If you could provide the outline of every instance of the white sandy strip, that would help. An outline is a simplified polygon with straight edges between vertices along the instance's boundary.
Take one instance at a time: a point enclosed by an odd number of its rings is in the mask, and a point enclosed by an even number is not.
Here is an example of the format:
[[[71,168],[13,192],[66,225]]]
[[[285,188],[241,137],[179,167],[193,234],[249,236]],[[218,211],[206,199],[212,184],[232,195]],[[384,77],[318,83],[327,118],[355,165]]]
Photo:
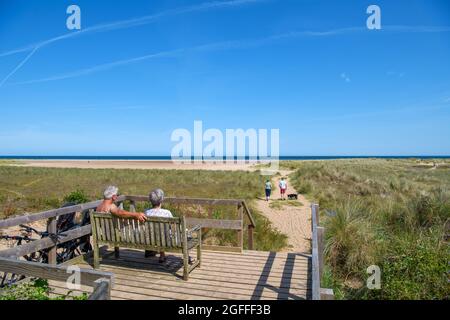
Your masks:
[[[258,169],[255,167],[255,163],[246,163],[243,161],[238,161],[235,163],[230,161],[226,162],[219,162],[207,161],[190,163],[192,162],[181,163],[168,160],[85,160],[16,160],[13,166],[39,167],[54,168],[72,168],[95,169],[153,169],[176,170],[234,170],[254,171]]]

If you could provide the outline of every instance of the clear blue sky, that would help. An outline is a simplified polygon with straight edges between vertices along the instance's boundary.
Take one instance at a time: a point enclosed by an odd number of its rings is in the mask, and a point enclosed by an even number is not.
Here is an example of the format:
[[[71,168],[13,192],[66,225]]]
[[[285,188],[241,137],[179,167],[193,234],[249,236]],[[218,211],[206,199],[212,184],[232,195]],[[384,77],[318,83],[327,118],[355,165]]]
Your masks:
[[[0,155],[167,155],[175,144],[169,140],[175,128],[193,129],[193,120],[202,120],[205,128],[280,128],[281,155],[450,155],[450,1],[384,1],[240,0],[236,1],[208,0],[141,1],[43,0],[0,0]],[[366,8],[373,3],[382,9],[382,31],[371,31],[366,28]],[[66,9],[72,3],[81,7],[82,31],[71,31],[66,28]]]

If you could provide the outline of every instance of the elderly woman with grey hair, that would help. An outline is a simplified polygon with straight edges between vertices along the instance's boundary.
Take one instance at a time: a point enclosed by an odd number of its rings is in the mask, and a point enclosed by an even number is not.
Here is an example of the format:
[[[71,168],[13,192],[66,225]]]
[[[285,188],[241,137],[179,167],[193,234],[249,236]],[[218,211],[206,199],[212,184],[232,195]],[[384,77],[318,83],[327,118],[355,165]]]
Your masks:
[[[145,214],[141,212],[131,212],[123,210],[116,206],[115,202],[117,201],[119,189],[115,186],[108,186],[104,191],[103,195],[104,199],[100,205],[96,209],[97,212],[109,213],[123,218],[133,218],[142,222],[147,219]]]
[[[154,189],[156,190],[151,191],[149,195],[149,200],[153,207],[145,212],[146,216],[151,217],[162,217],[169,218],[173,217],[172,213],[168,210],[160,208],[164,199],[164,194],[163,190],[159,189]],[[156,251],[145,251],[145,257],[150,257],[156,255]],[[159,261],[161,263],[166,261],[166,257],[164,252],[160,252],[160,256]]]

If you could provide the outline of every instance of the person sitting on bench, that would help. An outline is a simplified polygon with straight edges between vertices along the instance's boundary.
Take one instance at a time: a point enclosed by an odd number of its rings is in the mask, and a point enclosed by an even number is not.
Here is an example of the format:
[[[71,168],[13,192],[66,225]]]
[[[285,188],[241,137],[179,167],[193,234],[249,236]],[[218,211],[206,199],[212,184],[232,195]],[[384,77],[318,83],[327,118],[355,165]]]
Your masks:
[[[141,212],[131,212],[121,209],[115,205],[115,201],[117,201],[119,188],[115,186],[108,186],[104,191],[103,195],[104,199],[100,205],[96,209],[97,212],[108,213],[115,215],[122,218],[132,218],[137,220],[143,223],[147,219],[145,214]]]
[[[156,189],[151,191],[149,195],[149,200],[152,205],[152,209],[147,210],[145,213],[148,217],[160,217],[171,218],[173,217],[172,213],[168,210],[160,208],[164,199],[164,193],[162,189]],[[145,257],[151,257],[156,255],[155,251],[145,250]],[[165,252],[161,251],[160,254],[159,262],[162,263],[166,261]]]

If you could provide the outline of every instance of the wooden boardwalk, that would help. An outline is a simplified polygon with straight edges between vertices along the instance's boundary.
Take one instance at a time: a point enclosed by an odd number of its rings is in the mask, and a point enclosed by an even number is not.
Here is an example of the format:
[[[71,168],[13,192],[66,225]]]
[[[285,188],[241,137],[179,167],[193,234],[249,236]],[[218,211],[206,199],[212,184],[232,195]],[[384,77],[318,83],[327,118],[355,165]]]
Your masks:
[[[143,251],[124,249],[120,249],[120,259],[114,258],[113,251],[103,251],[103,258],[99,270],[113,272],[115,277],[111,298],[120,300],[127,299],[180,299],[191,300],[198,299],[202,300],[213,299],[236,299],[251,300],[269,299],[296,300],[311,299],[311,258],[307,255],[296,253],[281,253],[243,250],[243,253],[233,253],[204,250],[203,255],[202,267],[193,270],[188,281],[182,280],[182,270],[183,264],[181,255],[167,253],[168,259],[166,263],[160,264],[157,257],[145,258]],[[48,281],[55,294],[64,294],[68,291],[63,282]],[[88,261],[78,264],[81,268],[91,268],[92,262],[90,258]],[[92,287],[81,287],[82,292],[92,292]],[[81,291],[72,291],[75,296]]]

